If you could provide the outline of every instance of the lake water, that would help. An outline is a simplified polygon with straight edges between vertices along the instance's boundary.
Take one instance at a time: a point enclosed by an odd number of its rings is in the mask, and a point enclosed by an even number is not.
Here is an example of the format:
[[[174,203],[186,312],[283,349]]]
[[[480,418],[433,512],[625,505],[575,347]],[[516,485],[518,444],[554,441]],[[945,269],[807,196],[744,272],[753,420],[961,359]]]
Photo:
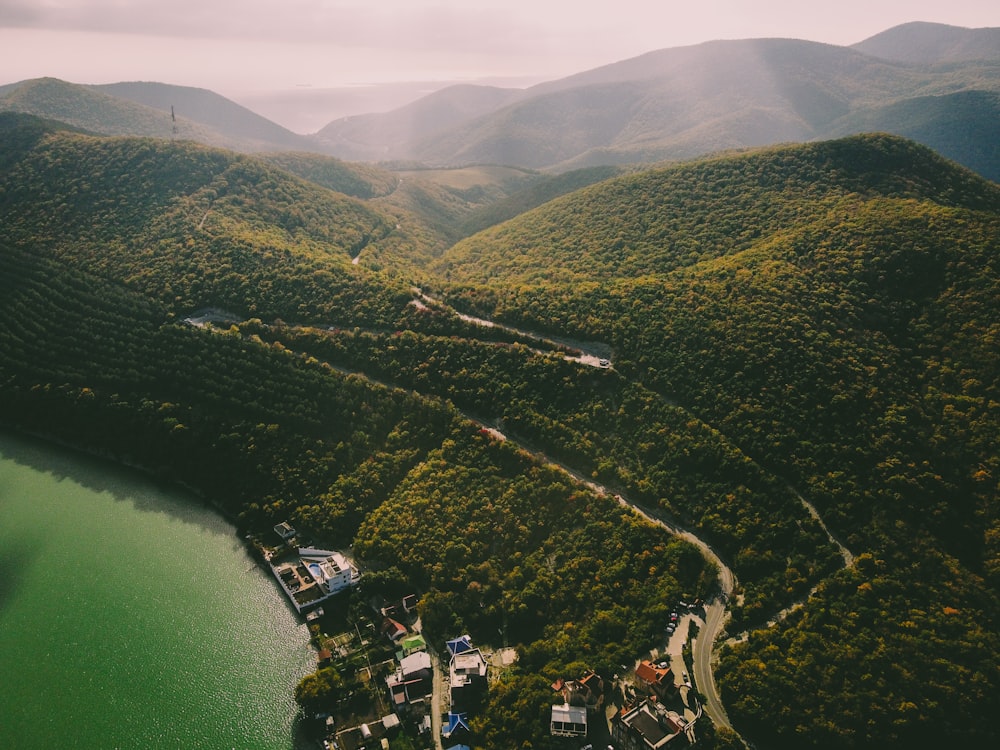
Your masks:
[[[28,439],[0,434],[0,748],[244,748],[288,750],[296,745],[294,684],[316,664],[306,630],[272,581],[248,555],[233,526],[192,495],[158,485],[135,472]]]

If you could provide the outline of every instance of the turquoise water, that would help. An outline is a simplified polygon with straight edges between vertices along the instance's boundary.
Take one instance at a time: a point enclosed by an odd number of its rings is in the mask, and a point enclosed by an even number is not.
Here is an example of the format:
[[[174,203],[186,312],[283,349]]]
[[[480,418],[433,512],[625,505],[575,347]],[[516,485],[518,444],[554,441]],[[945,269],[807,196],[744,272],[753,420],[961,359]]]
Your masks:
[[[306,630],[269,577],[249,557],[231,525],[197,499],[175,489],[161,487],[137,473],[27,439],[0,434],[0,748],[253,748],[287,750],[295,746],[293,685],[316,663]]]

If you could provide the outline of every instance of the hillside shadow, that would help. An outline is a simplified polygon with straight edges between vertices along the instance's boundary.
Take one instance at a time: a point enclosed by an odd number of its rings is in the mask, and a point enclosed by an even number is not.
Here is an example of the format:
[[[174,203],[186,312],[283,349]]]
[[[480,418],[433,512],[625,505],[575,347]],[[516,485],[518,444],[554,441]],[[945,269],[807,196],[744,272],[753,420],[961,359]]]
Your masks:
[[[29,560],[33,557],[35,548],[27,543],[18,543],[14,546],[0,551],[0,611],[4,610],[10,602],[14,600],[24,578],[23,573]]]
[[[128,502],[141,511],[167,514],[178,520],[218,533],[229,533],[235,539],[233,523],[207,501],[199,497],[192,491],[175,484],[158,479],[138,468],[131,467],[33,436],[15,432],[6,428],[0,428],[0,458],[9,460],[60,481],[67,480],[97,493],[106,493],[117,501]]]

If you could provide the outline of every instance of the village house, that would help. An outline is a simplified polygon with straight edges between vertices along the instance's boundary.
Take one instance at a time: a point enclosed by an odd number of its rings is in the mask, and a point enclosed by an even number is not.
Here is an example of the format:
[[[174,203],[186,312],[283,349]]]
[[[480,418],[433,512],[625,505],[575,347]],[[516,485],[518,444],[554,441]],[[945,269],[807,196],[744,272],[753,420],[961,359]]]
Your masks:
[[[398,714],[421,715],[425,709],[426,697],[432,690],[433,670],[431,658],[424,648],[426,644],[420,635],[407,635],[403,627],[403,637],[398,638],[399,643],[408,644],[409,648],[404,647],[397,652],[399,663],[395,673],[386,678],[392,708]],[[388,632],[391,641],[397,632],[393,625],[400,625],[387,617]]]
[[[453,712],[449,712],[442,728],[442,734],[443,738],[454,741],[463,742],[467,742],[471,733],[468,723],[468,717],[466,713]]]
[[[587,716],[587,708],[566,704],[552,706],[550,722],[550,732],[553,736],[570,737],[585,737],[588,731]]]
[[[666,662],[655,664],[648,660],[642,660],[635,670],[635,680],[640,691],[647,693],[651,692],[662,700],[674,693],[676,689],[673,672]]]
[[[407,635],[398,642],[399,648],[397,652],[397,658],[400,659],[416,652],[426,650],[426,642],[424,638],[420,633]]]
[[[301,612],[359,583],[361,579],[360,572],[341,552],[311,548],[298,548],[297,552],[286,551],[268,558],[268,562],[275,577],[296,609]]]
[[[382,624],[381,631],[388,639],[394,643],[400,643],[407,635],[407,630],[405,626],[390,617],[386,617]]]
[[[467,634],[445,642],[451,656],[470,650],[473,648],[471,637]]]
[[[421,716],[426,708],[426,696],[430,693],[432,686],[430,679],[422,677],[405,678],[398,672],[386,678],[392,711],[400,715]]]
[[[480,650],[476,647],[452,655],[449,668],[449,681],[452,707],[459,711],[466,712],[475,710],[481,703],[487,692],[487,681],[488,665]]]
[[[658,750],[685,746],[693,736],[693,725],[675,711],[669,710],[660,703],[652,699],[646,699],[631,708],[624,707],[612,718],[611,727],[612,738],[620,750]]]
[[[561,678],[552,684],[552,688],[562,696],[565,704],[578,707],[582,707],[590,711],[598,711],[604,705],[604,684],[602,678],[590,669],[578,680],[565,680]]]

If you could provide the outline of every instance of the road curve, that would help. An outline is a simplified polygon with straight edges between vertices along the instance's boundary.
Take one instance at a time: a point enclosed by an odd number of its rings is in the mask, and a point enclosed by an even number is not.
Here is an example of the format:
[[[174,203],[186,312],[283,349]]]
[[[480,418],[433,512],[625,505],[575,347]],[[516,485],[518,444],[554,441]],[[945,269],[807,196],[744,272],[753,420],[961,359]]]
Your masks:
[[[705,711],[716,725],[733,729],[724,708],[715,683],[711,665],[714,646],[725,620],[725,607],[735,588],[735,577],[732,571],[706,542],[689,531],[666,520],[654,511],[642,507],[629,501],[621,493],[613,493],[606,487],[587,478],[581,473],[533,448],[513,439],[493,428],[489,428],[492,434],[499,439],[510,441],[542,462],[557,468],[577,482],[586,486],[599,495],[614,497],[620,505],[629,509],[647,521],[695,545],[706,559],[719,570],[720,593],[706,605],[706,618],[697,638],[692,643],[693,670],[697,688],[704,698],[703,704]],[[480,422],[467,414],[463,414],[473,422]]]
[[[714,646],[725,622],[726,604],[734,591],[735,577],[732,571],[709,545],[690,532],[666,521],[656,514],[627,501],[622,495],[616,494],[616,498],[620,504],[631,509],[645,519],[690,542],[699,548],[705,558],[716,566],[719,572],[720,593],[705,605],[705,619],[699,630],[698,637],[692,641],[693,670],[695,683],[704,700],[704,709],[715,725],[733,729],[722,703],[714,678],[712,663]]]
[[[697,638],[692,640],[693,676],[699,691],[704,699],[703,708],[716,725],[733,729],[724,708],[715,683],[712,665],[714,648],[725,622],[727,604],[735,589],[735,577],[732,571],[709,545],[693,533],[663,518],[656,510],[646,509],[594,482],[579,472],[516,439],[511,439],[519,447],[539,460],[564,472],[577,482],[590,488],[599,495],[612,496],[621,504],[650,522],[695,545],[709,562],[716,566],[719,575],[720,593],[706,604],[704,621],[701,625]],[[839,551],[847,567],[854,563],[854,556],[827,528],[816,508],[793,488],[789,487]],[[571,343],[581,351],[581,357],[573,357],[586,364],[607,366],[601,357],[610,356],[610,350],[597,352],[581,348],[579,342]],[[365,373],[326,362],[327,367],[348,376],[359,376],[371,382],[393,390],[407,390],[370,377]],[[460,316],[473,322],[501,327],[521,335],[567,346],[565,340],[556,340],[481,319]],[[437,750],[442,748],[440,732],[440,691],[436,689],[432,697],[432,717],[437,719],[433,732]],[[510,439],[493,426],[476,417],[463,413],[464,417],[488,430],[497,440]],[[771,624],[777,622],[803,604],[804,599],[779,612]],[[419,293],[413,304],[422,305],[424,300],[438,304],[442,303]],[[435,689],[439,680],[435,677]]]

